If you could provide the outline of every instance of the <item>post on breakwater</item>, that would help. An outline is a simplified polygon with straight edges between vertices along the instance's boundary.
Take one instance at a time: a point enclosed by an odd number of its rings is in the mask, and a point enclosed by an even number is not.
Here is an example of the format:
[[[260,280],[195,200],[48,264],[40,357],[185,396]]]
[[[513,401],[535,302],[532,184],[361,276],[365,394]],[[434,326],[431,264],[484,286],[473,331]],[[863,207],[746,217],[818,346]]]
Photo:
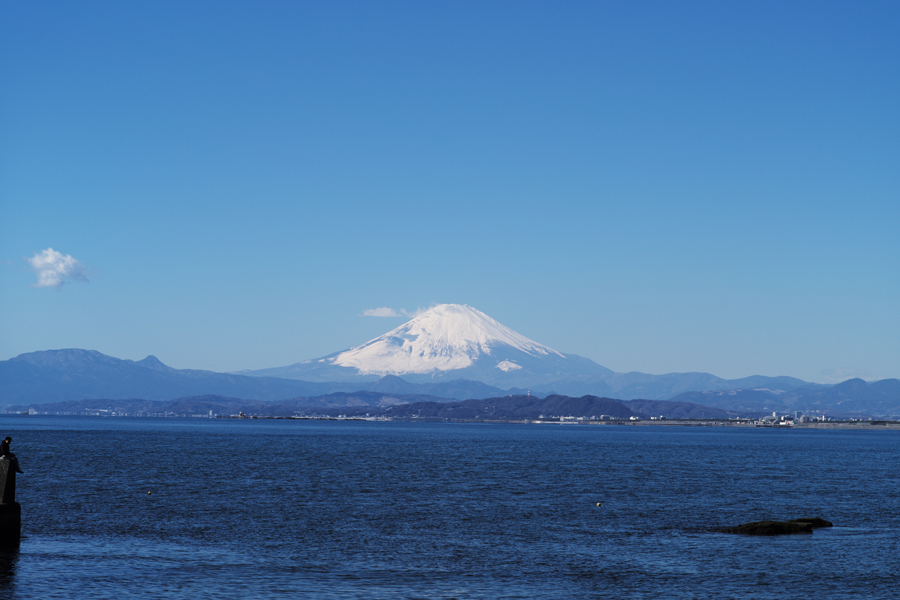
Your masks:
[[[14,461],[0,457],[0,491],[2,491],[2,498],[0,498],[0,547],[18,546],[21,534],[21,507],[15,499],[16,473]]]

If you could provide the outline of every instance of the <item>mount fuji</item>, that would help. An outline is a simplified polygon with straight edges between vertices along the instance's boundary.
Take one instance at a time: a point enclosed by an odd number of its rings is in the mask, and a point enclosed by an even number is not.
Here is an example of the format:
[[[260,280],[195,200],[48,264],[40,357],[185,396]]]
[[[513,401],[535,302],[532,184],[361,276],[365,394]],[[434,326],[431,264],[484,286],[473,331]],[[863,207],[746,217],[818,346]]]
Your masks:
[[[503,388],[582,382],[597,384],[602,378],[612,375],[612,371],[586,358],[562,353],[529,339],[498,322],[482,312],[467,305],[443,304],[434,307],[396,328],[362,345],[321,358],[298,363],[285,367],[243,372],[248,375],[288,378],[315,382],[354,381],[369,381],[386,376],[399,376],[410,382],[419,383],[468,379]]]
[[[636,372],[616,373],[588,359],[557,351],[523,336],[467,305],[447,304],[434,307],[406,323],[362,345],[324,357],[283,367],[226,374],[204,371],[172,369],[151,356],[139,361],[123,360],[87,350],[72,349],[33,352],[0,362],[0,405],[104,398],[162,400],[210,394],[257,400],[271,400],[315,396],[337,392],[372,392],[384,395],[416,395],[460,399],[496,397],[524,393],[526,389],[541,397],[553,394],[606,396],[623,399],[667,400],[688,392],[728,391],[727,396],[702,395],[724,406],[729,399],[754,402],[772,411],[782,405],[800,406],[806,396],[832,386],[813,385],[796,378],[757,376],[728,380],[705,373],[672,373],[657,375]],[[880,402],[896,397],[895,379],[871,393]],[[859,399],[862,387],[850,385],[836,397],[839,404],[849,398]]]

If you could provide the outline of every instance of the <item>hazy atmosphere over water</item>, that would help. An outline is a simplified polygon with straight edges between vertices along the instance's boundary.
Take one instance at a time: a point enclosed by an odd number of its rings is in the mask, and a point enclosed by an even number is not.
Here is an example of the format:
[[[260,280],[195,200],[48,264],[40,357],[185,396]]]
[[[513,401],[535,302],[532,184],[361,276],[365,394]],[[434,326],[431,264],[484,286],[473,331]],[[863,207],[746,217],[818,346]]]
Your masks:
[[[724,377],[787,375],[818,382],[900,377],[900,40],[900,5],[894,2],[556,3],[30,2],[0,2],[0,358],[41,350],[83,347],[130,360],[153,354],[172,367],[227,371],[282,366],[359,345],[402,323],[404,316],[437,303],[467,303],[535,341],[622,372],[706,371]]]

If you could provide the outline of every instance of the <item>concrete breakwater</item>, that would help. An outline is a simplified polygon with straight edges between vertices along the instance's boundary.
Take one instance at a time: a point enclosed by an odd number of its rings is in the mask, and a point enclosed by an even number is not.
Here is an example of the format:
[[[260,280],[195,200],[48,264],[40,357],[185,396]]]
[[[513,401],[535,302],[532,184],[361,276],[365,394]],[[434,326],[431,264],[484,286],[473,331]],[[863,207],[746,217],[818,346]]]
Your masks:
[[[0,498],[0,547],[18,546],[21,535],[21,507],[15,498],[16,478],[16,471],[13,461],[6,459],[0,459],[0,490],[3,494]]]

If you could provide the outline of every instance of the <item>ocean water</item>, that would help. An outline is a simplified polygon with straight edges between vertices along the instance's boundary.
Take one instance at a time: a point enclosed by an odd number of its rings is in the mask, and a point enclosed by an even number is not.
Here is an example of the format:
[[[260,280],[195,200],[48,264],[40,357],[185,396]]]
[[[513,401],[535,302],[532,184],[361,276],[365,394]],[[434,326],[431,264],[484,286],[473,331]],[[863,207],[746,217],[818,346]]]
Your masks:
[[[900,434],[895,432],[666,427],[398,423],[2,416],[0,434],[10,436],[26,473],[18,478],[17,496],[23,510],[23,539],[18,551],[0,555],[0,598],[42,599],[95,598],[577,598],[900,598]],[[837,525],[811,534],[768,538],[718,534],[711,529],[755,520],[792,518],[819,515]]]

